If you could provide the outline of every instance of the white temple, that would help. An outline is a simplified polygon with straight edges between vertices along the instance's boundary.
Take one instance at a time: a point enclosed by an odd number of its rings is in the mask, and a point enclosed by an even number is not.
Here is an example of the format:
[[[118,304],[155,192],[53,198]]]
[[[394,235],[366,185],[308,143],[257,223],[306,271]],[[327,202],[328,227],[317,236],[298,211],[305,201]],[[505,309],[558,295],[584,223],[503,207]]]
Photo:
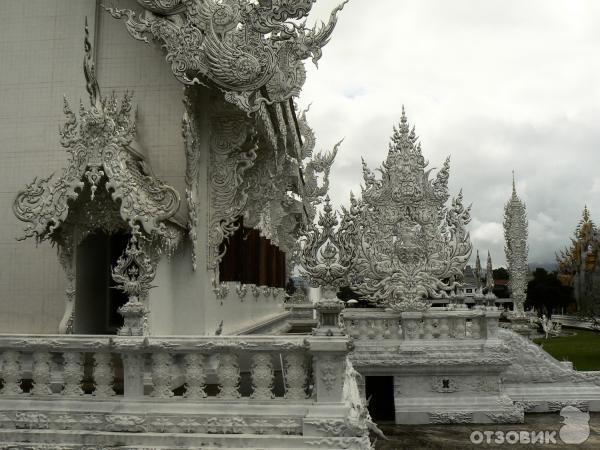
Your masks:
[[[340,211],[335,211],[328,200],[329,173],[341,143],[317,153],[315,136],[296,102],[305,79],[304,61],[319,61],[345,3],[334,8],[327,23],[311,28],[305,25],[314,0],[118,0],[104,6],[93,0],[56,0],[53,5],[9,0],[0,4],[0,40],[16,43],[12,67],[28,77],[1,77],[0,88],[22,92],[0,104],[0,130],[9,176],[1,177],[4,207],[2,267],[7,282],[0,307],[0,444],[13,448],[138,448],[371,449],[370,431],[380,436],[376,421],[418,424],[523,422],[525,412],[553,412],[568,404],[590,411],[600,411],[600,379],[559,362],[522,336],[498,326],[499,311],[492,300],[467,308],[460,290],[463,271],[472,251],[468,228],[471,207],[464,207],[462,192],[449,198],[450,159],[433,175],[403,109],[378,173],[362,164],[363,187]],[[506,206],[511,270],[523,268],[524,215]],[[317,293],[314,305],[298,294],[286,302],[285,283],[296,262]],[[345,286],[372,307],[349,308],[335,296]],[[491,261],[488,255],[486,288],[492,290]],[[37,70],[28,70],[34,54]]]

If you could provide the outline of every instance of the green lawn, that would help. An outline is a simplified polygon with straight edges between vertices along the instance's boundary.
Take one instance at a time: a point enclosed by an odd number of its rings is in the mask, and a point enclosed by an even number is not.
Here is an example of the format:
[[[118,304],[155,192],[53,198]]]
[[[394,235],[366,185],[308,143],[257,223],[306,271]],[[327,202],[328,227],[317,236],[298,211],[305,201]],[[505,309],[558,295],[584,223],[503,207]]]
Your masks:
[[[567,331],[577,333],[572,336],[549,337],[548,339],[541,338],[532,340],[537,344],[541,345],[543,349],[560,361],[567,360],[572,362],[575,369],[583,371],[590,370],[600,370],[600,333],[587,330],[564,329]]]

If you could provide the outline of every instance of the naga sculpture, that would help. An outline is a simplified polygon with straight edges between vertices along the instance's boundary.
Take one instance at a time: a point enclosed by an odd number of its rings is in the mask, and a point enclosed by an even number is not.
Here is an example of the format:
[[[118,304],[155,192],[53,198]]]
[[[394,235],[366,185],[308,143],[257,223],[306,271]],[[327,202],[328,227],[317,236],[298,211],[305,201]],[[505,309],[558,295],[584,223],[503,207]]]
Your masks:
[[[257,1],[241,0],[137,0],[143,11],[138,14],[134,11],[126,9],[106,8],[114,18],[126,17],[125,26],[134,38],[148,43],[152,39],[158,41],[166,51],[166,57],[176,78],[186,85],[197,84],[215,86],[223,92],[226,99],[248,113],[255,112],[263,105],[284,102],[298,95],[305,80],[303,61],[310,58],[316,65],[322,54],[322,48],[329,40],[337,21],[337,14],[346,2],[342,3],[332,11],[328,23],[318,28],[307,28],[302,20],[306,19],[315,0],[261,0]]]

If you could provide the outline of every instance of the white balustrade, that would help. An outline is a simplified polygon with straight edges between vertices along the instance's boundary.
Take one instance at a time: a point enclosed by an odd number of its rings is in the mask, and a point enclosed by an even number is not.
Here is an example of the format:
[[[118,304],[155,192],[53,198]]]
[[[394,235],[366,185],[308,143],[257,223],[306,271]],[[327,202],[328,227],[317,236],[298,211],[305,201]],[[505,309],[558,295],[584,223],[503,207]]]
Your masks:
[[[38,336],[0,335],[0,397],[32,396],[28,398],[67,397],[82,399],[104,398],[116,400],[125,397],[133,399],[147,396],[175,401],[200,401],[211,395],[228,400],[244,396],[259,400],[283,398],[296,401],[307,400],[312,393],[307,391],[308,386],[316,387],[320,381],[310,382],[309,377],[313,370],[312,366],[323,358],[337,357],[335,372],[342,370],[345,363],[338,358],[347,354],[347,337],[328,338],[292,336],[288,337],[266,336],[224,337],[153,337],[56,335]],[[239,389],[244,374],[250,375],[247,389]],[[310,349],[319,342],[334,342],[331,352],[328,344],[320,346],[315,352]],[[283,390],[274,388],[277,376],[283,380]],[[327,371],[333,370],[329,361]],[[388,335],[383,331],[378,335]]]
[[[433,308],[424,312],[395,312],[373,309],[351,308],[342,312],[347,335],[359,341],[400,340],[410,341],[416,340],[483,339],[495,339],[497,335],[497,325],[500,312],[495,309],[459,309]]]

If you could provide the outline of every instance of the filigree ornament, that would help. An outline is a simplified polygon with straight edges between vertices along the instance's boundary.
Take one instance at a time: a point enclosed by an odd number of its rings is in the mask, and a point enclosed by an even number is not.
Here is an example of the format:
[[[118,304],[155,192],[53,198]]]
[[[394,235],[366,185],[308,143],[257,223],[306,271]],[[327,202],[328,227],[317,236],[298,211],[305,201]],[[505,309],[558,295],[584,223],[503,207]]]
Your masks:
[[[322,286],[326,298],[335,298],[336,289],[348,284],[347,279],[355,254],[348,228],[348,222],[344,220],[338,228],[337,213],[333,212],[328,195],[324,201],[323,213],[320,213],[317,225],[311,223],[307,225],[302,237],[304,244],[300,255],[301,275],[309,280],[314,287]]]
[[[303,142],[298,160],[302,174],[299,192],[302,198],[304,210],[307,217],[307,221],[312,222],[316,213],[316,206],[321,203],[329,188],[329,176],[331,168],[343,139],[336,143],[333,150],[329,151],[314,153],[316,142],[313,130],[307,123],[306,115],[310,106],[302,111],[298,117],[298,124]],[[319,179],[321,180],[320,186]]]
[[[119,284],[118,289],[123,291],[130,297],[140,298],[146,297],[150,288],[155,275],[156,268],[151,259],[140,247],[138,243],[139,232],[133,232],[123,255],[117,260],[117,264],[112,270],[112,277],[115,282]]]
[[[118,284],[117,289],[121,290],[127,294],[129,298],[128,302],[117,310],[124,317],[124,325],[118,332],[122,335],[141,335],[146,334],[147,330],[146,320],[147,316],[147,309],[141,299],[145,298],[152,287],[151,283],[154,279],[156,272],[156,264],[140,247],[138,240],[140,236],[139,228],[135,227],[124,253],[118,260],[111,274],[114,281]]]
[[[140,223],[146,233],[164,234],[166,226],[163,222],[173,216],[179,207],[179,194],[171,187],[163,183],[147,170],[148,166],[138,152],[134,150],[135,119],[130,116],[132,95],[126,92],[119,102],[114,93],[109,97],[102,97],[95,75],[86,23],[84,69],[91,107],[85,108],[81,103],[78,120],[65,97],[63,110],[67,118],[64,128],[60,129],[61,144],[70,154],[67,166],[59,178],[51,182],[53,174],[46,178],[37,178],[18,193],[13,205],[14,214],[22,221],[26,222],[24,238],[34,237],[41,241],[50,238],[55,239],[54,232],[67,218],[71,201],[78,198],[86,182],[91,188],[90,200],[94,201],[98,188],[102,182],[114,201],[120,200],[120,215],[126,223]]]
[[[256,2],[245,0],[194,0],[182,1],[138,0],[138,4],[144,9],[140,14],[128,9],[105,8],[116,19],[126,18],[125,25],[132,37],[147,43],[152,39],[158,41],[166,51],[166,57],[176,78],[184,84],[214,85],[224,92],[227,100],[249,113],[259,111],[263,106],[285,101],[293,96],[297,96],[305,80],[305,72],[303,61],[310,57],[316,65],[322,54],[322,48],[330,39],[337,20],[337,14],[343,7],[346,1],[334,9],[327,24],[309,29],[301,20],[307,18],[314,0]]]
[[[524,315],[524,304],[526,297],[526,289],[528,281],[528,266],[527,262],[528,248],[527,244],[528,226],[525,204],[517,196],[513,172],[512,196],[505,206],[504,217],[505,252],[509,274],[509,286],[511,290],[516,315]]]
[[[363,177],[362,198],[357,199],[351,196],[350,208],[343,210],[342,219],[353,238],[352,244],[356,254],[348,278],[352,289],[369,301],[400,311],[422,310],[427,308],[426,298],[447,297],[456,286],[457,282],[445,280],[460,279],[465,264],[471,254],[471,243],[466,227],[470,220],[470,207],[464,208],[462,201],[462,192],[453,199],[449,208],[445,206],[448,196],[449,158],[433,180],[428,177],[432,169],[425,170],[428,163],[424,160],[414,129],[410,130],[403,107],[399,128],[394,128],[387,158],[380,169],[381,178],[376,178],[363,161]]]

